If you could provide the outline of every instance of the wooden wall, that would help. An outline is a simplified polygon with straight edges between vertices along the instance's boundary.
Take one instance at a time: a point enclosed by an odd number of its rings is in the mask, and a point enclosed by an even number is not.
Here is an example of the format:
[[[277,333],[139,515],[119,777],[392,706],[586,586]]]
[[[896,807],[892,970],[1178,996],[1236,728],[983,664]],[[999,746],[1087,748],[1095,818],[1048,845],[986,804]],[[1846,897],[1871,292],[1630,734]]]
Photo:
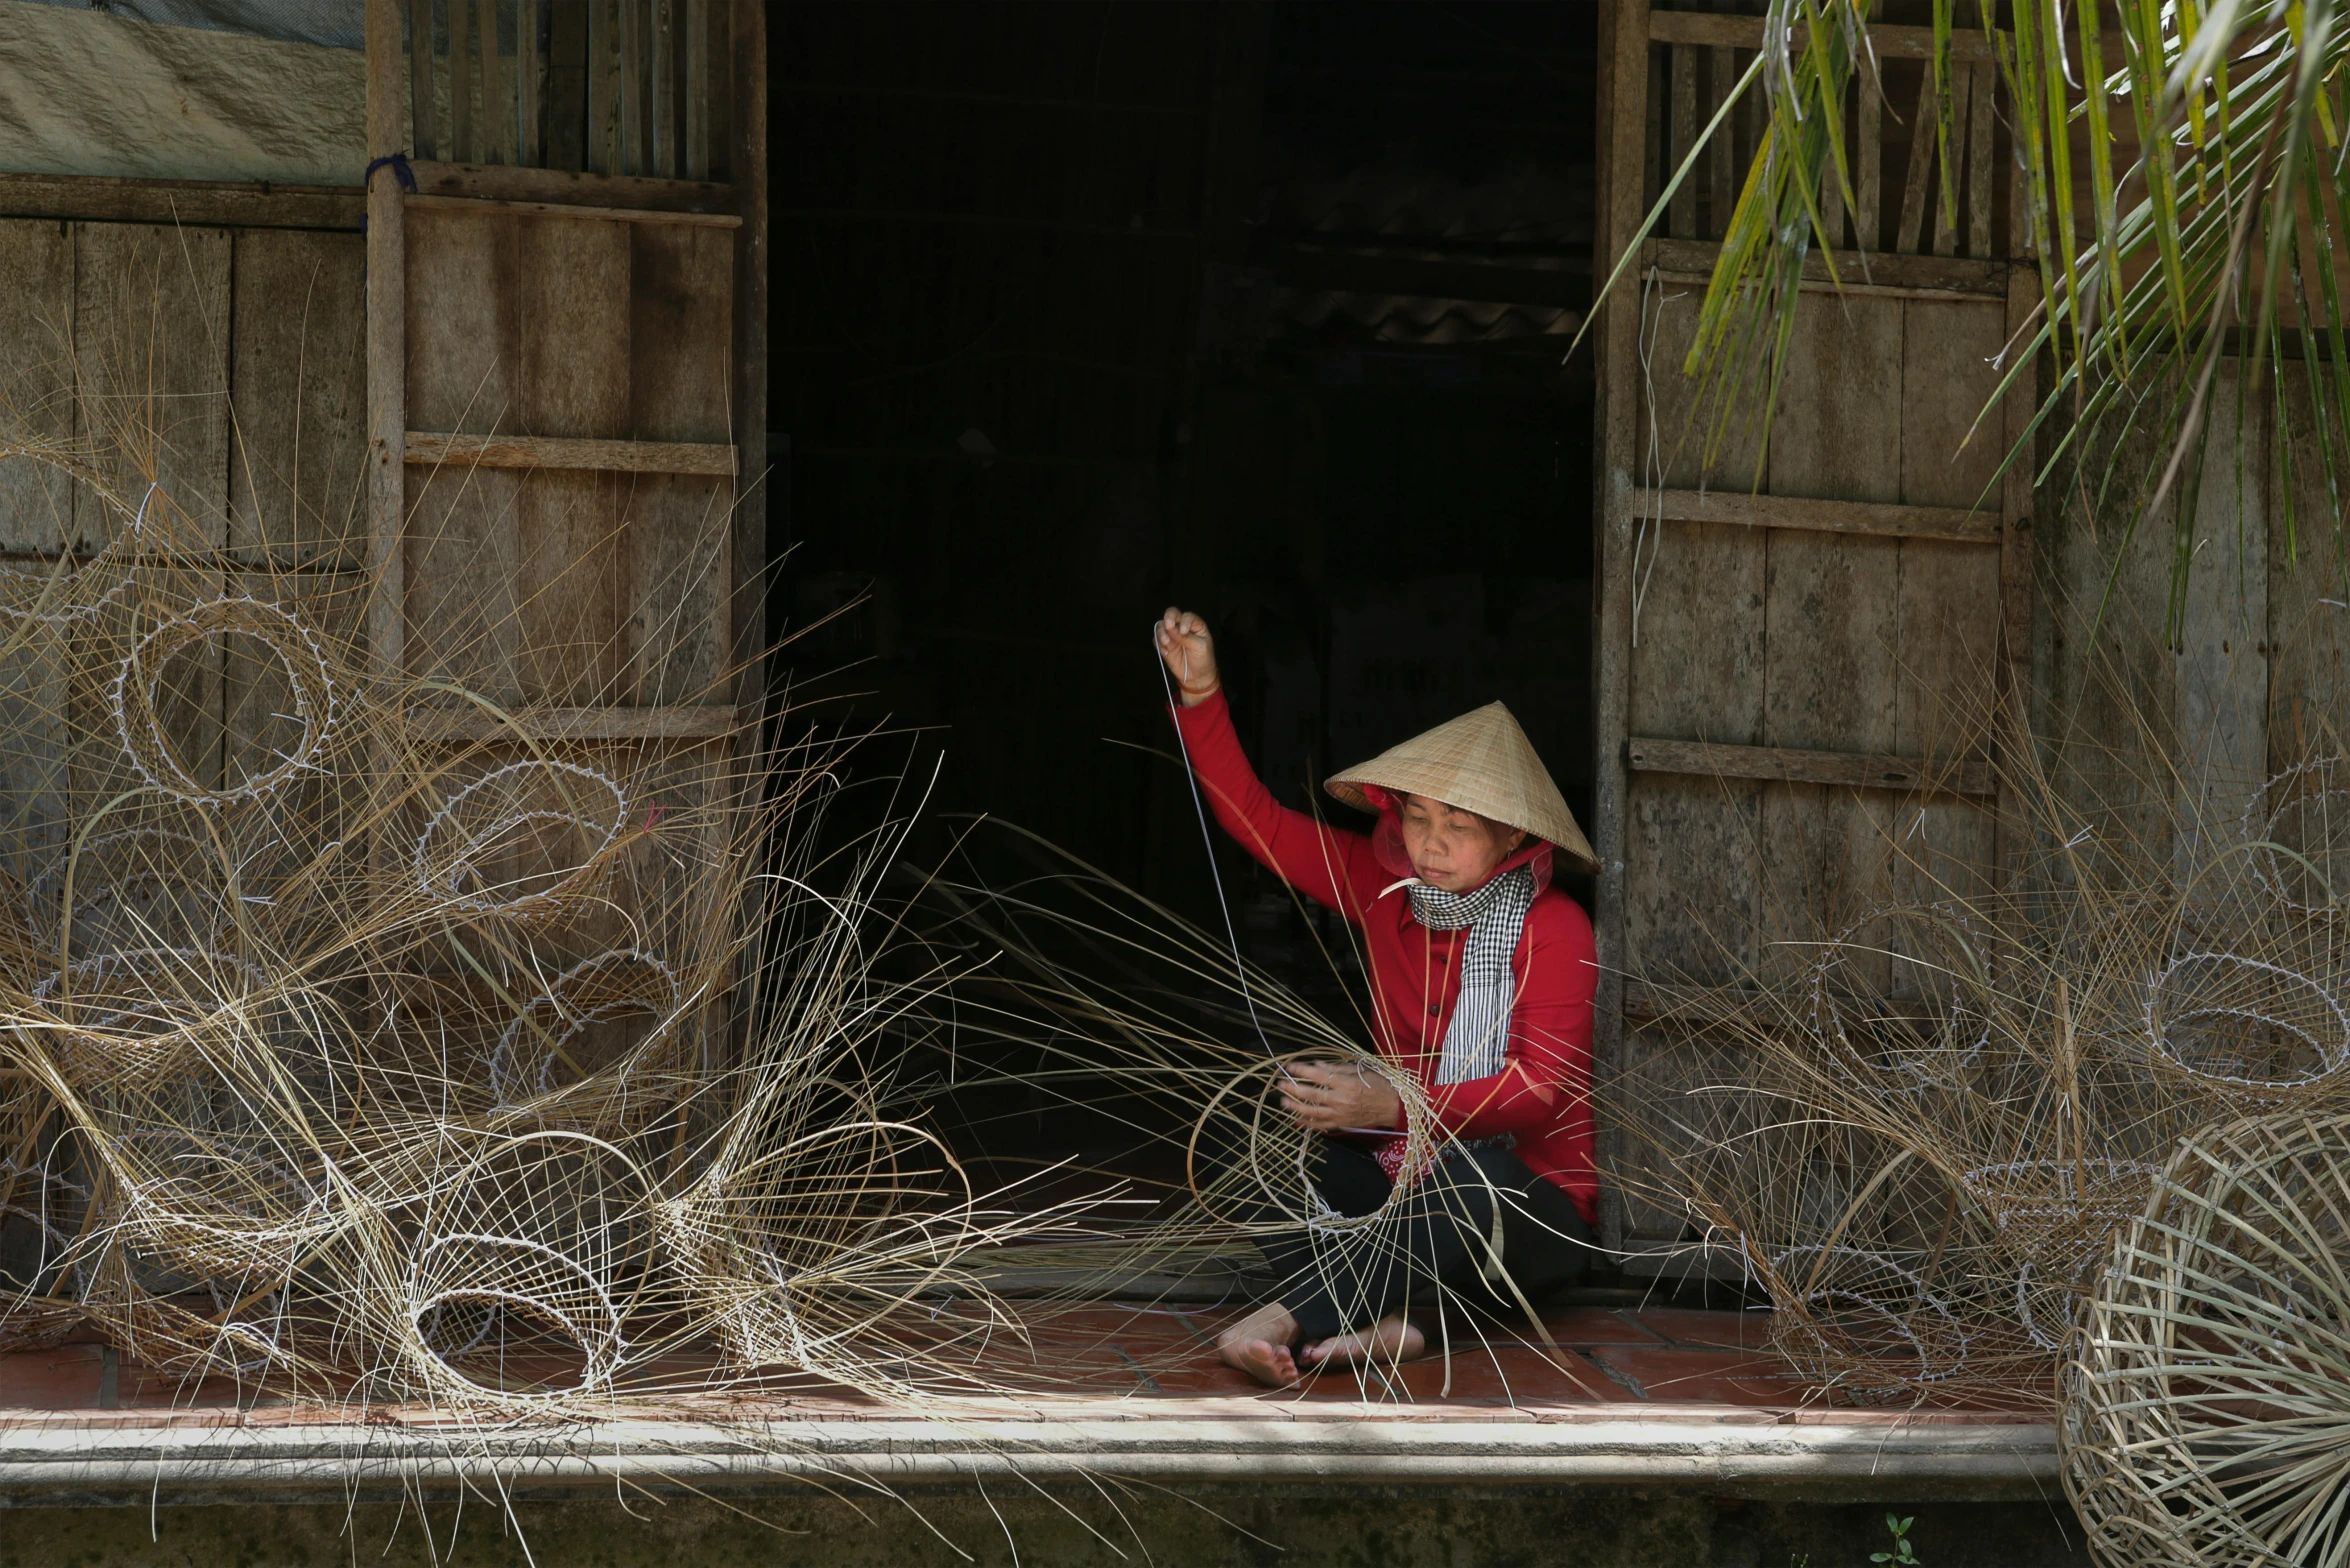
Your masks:
[[[1848,244],[1838,283],[1810,268],[1767,431],[1748,397],[1724,411],[1681,372],[1729,212],[1735,157],[1713,156],[1669,204],[1662,232],[1644,242],[1637,279],[1608,302],[1602,339],[1600,666],[1597,727],[1601,1053],[1622,1105],[1671,1105],[1696,1088],[1738,1082],[1741,1064],[1714,1060],[1660,1014],[1656,987],[1697,986],[1727,997],[1799,970],[1816,935],[1853,926],[1883,904],[1969,897],[2003,884],[2016,854],[1996,797],[1989,718],[2003,691],[2029,673],[2033,499],[2021,477],[2002,479],[2000,459],[2030,404],[2029,387],[1975,428],[2000,381],[1999,352],[2029,306],[2034,278],[2009,256],[2008,184],[1985,48],[1954,79],[1968,95],[1946,158],[1911,130],[1933,111],[1929,30],[1887,24],[1871,28],[1890,102],[1864,72],[1847,119],[1856,201],[1828,217]],[[1756,18],[1634,0],[1609,9],[1604,252],[1629,241],[1761,33]],[[1610,1237],[1664,1258],[1680,1238],[1680,1212],[1632,1201],[1609,1216]],[[1897,986],[1901,969],[1888,950],[1876,983]],[[1750,145],[1753,126],[1733,120],[1732,152]]]
[[[193,600],[237,592],[300,602],[308,619],[350,636],[362,574],[360,499],[365,410],[361,286],[363,252],[354,197],[298,194],[274,205],[256,193],[180,188],[196,222],[113,221],[89,213],[156,208],[161,186],[0,178],[0,428],[53,437],[125,441],[139,454],[118,479],[135,501],[147,468],[213,555],[178,569],[173,586]],[[75,759],[103,726],[68,721],[87,695],[74,688],[72,638],[21,626],[0,673],[0,714],[50,731],[46,744],[10,743],[0,793],[33,853],[54,842],[72,790],[105,776],[97,758]],[[0,551],[16,570],[39,569],[65,547],[87,552],[111,534],[93,496],[58,472],[20,461],[0,465]],[[233,665],[204,669],[173,720],[181,754],[217,777],[267,738],[240,732],[252,671]]]
[[[2150,862],[2189,875],[2231,836],[2266,778],[2322,752],[2341,753],[2350,733],[2350,557],[2341,544],[2342,517],[2330,495],[2298,364],[2288,362],[2249,397],[2234,366],[2224,368],[2214,389],[2211,438],[2184,542],[2175,498],[2129,529],[2129,516],[2157,483],[2170,452],[2140,435],[2123,444],[2112,491],[2098,495],[2106,453],[2065,465],[2044,494],[2040,561],[2047,605],[2035,654],[2036,718],[2045,732],[2062,741],[2067,780],[2080,799],[2100,811],[2105,835],[2134,839]],[[2182,550],[2194,559],[2185,597],[2172,616],[2173,565]]]

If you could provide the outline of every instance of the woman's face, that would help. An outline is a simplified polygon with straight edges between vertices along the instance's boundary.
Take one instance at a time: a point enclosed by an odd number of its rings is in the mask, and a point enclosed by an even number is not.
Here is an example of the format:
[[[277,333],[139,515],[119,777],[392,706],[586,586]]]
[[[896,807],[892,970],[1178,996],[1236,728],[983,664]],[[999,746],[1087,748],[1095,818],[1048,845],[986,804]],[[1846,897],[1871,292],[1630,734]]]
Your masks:
[[[1451,892],[1468,892],[1482,885],[1525,840],[1525,833],[1425,796],[1406,795],[1398,809],[1404,847],[1418,880]]]

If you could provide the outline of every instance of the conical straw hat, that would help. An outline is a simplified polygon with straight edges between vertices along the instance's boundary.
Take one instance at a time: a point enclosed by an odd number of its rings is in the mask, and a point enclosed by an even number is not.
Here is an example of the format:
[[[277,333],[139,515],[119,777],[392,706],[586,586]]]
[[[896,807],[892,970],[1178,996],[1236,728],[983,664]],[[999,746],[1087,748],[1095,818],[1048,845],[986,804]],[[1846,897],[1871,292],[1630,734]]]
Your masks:
[[[1363,786],[1435,799],[1530,833],[1595,870],[1597,859],[1557,788],[1515,718],[1501,702],[1494,702],[1436,727],[1329,779],[1325,787],[1334,797],[1362,809],[1373,809]]]

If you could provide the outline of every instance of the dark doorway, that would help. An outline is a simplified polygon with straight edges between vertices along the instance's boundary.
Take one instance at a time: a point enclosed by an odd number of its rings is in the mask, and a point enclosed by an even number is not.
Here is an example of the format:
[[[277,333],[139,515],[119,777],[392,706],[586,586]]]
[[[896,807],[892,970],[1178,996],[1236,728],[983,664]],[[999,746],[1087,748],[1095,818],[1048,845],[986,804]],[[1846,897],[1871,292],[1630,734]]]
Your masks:
[[[841,719],[895,716],[946,757],[938,804],[1018,821],[1174,908],[1214,919],[1205,852],[1164,719],[1147,623],[1172,601],[1202,610],[1218,633],[1244,743],[1284,800],[1345,815],[1313,787],[1320,776],[1481,702],[1508,701],[1586,822],[1590,812],[1592,503],[1590,354],[1566,352],[1590,291],[1595,3],[891,3],[806,0],[777,9],[773,35],[773,392],[779,611],[795,626],[863,601],[791,647],[794,677],[834,696]],[[1311,990],[1332,977],[1279,886],[1219,845],[1244,943]]]

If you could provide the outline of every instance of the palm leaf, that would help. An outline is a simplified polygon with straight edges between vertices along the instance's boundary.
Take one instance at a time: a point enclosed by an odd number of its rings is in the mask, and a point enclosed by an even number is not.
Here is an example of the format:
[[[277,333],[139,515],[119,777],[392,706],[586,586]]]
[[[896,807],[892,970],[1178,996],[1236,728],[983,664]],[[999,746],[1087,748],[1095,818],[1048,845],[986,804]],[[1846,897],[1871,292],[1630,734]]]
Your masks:
[[[2340,250],[2350,149],[2336,102],[2350,54],[2345,0],[2107,0],[2004,0],[1990,30],[2022,181],[2010,228],[2038,270],[2043,302],[2022,341],[2010,345],[2001,399],[2035,358],[2053,367],[2034,420],[2004,466],[2037,461],[2035,483],[2070,463],[2087,489],[2124,507],[2123,549],[2146,517],[2174,501],[2173,629],[2195,569],[2194,518],[2213,428],[2245,428],[2210,416],[2218,396],[2287,409],[2286,380],[2299,377],[2328,499],[2350,467],[2350,354],[2341,323]],[[1806,267],[1816,250],[1831,282],[1842,276],[1819,198],[1833,187],[1852,205],[1842,105],[1859,72],[1877,70],[1867,35],[1876,0],[1769,0],[1760,55],[1729,101],[1751,90],[1766,95],[1765,127],[1710,279],[1685,371],[1702,384],[1693,406],[1713,408],[1710,451],[1739,416],[1770,430]],[[1946,169],[1955,128],[1950,80],[1957,25],[1952,0],[1933,0],[1934,143]],[[2153,487],[2116,485],[2120,429],[2152,432],[2170,451]],[[1681,165],[1684,175],[1728,118],[1728,103]],[[2286,500],[2286,560],[2297,556],[2301,526]],[[2212,471],[2247,483],[2242,453]],[[1629,262],[1663,210],[1662,201],[1625,252]],[[1955,223],[1953,181],[1943,181],[1944,219]],[[2238,361],[2231,394],[2217,372],[2230,356]],[[2107,32],[2114,32],[2119,63],[2107,62]],[[2118,159],[2122,124],[2136,140]],[[2339,545],[2344,511],[2330,506]]]

